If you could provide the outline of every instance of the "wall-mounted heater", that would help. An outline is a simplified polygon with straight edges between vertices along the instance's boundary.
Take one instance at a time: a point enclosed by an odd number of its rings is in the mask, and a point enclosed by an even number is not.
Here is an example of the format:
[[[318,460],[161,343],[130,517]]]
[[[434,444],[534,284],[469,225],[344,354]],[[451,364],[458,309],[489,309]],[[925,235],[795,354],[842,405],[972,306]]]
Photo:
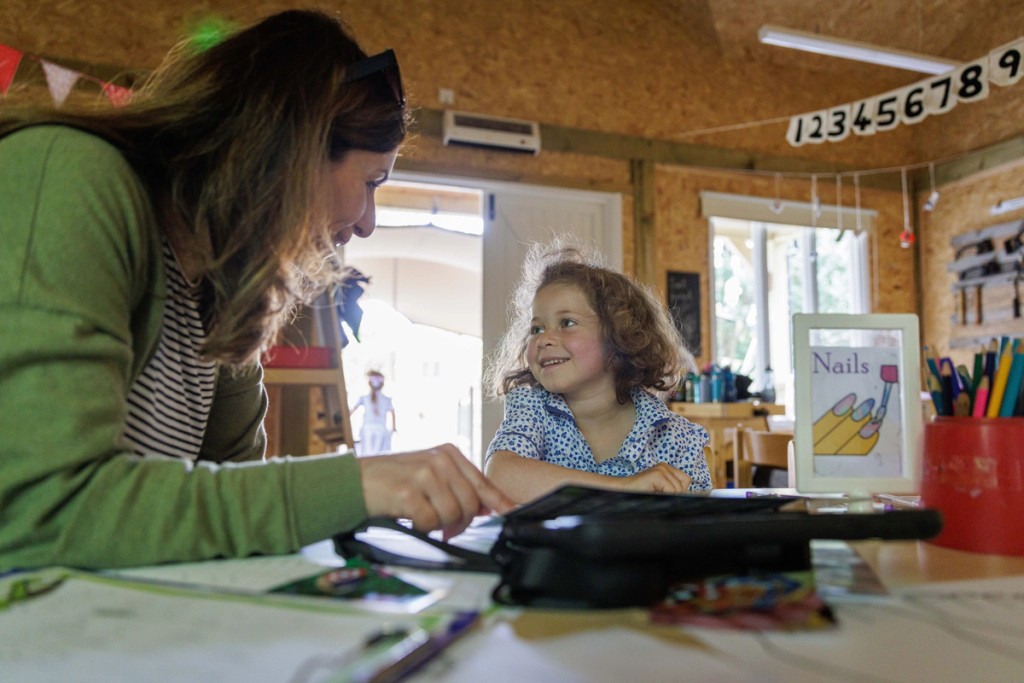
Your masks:
[[[448,145],[459,145],[526,153],[537,155],[541,148],[540,127],[536,122],[446,110],[443,117],[443,144]]]

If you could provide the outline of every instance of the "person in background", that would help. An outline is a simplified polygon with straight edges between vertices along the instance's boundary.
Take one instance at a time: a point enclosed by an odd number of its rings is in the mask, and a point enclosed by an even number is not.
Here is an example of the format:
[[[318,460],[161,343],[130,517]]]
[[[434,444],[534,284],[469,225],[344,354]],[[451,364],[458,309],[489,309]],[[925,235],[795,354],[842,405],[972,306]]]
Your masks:
[[[342,271],[337,248],[354,237],[369,238],[375,227],[374,191],[388,179],[406,131],[408,112],[393,51],[368,57],[333,15],[298,10],[275,14],[209,47],[180,43],[124,108],[14,111],[7,103],[0,119],[0,570],[56,565],[93,568],[285,553],[355,528],[370,516],[409,518],[417,528],[460,533],[477,514],[510,509],[512,502],[452,445],[361,460],[350,454],[264,460],[267,399],[259,359],[297,307],[338,282]]]
[[[670,411],[659,393],[670,392],[693,362],[667,312],[654,295],[631,278],[602,266],[599,259],[565,237],[550,244],[533,244],[527,254],[523,276],[513,299],[514,318],[487,373],[488,390],[505,400],[505,416],[485,456],[487,476],[518,502],[526,502],[567,483],[626,490],[676,493],[711,489],[711,480],[704,453],[709,437],[703,428]]]
[[[359,440],[356,450],[359,455],[368,455],[390,453],[392,446],[392,434],[396,429],[396,416],[392,399],[383,393],[384,377],[380,371],[371,370],[366,373],[370,392],[361,396],[350,410],[351,416],[361,407],[364,411]],[[390,415],[390,425],[387,423]]]

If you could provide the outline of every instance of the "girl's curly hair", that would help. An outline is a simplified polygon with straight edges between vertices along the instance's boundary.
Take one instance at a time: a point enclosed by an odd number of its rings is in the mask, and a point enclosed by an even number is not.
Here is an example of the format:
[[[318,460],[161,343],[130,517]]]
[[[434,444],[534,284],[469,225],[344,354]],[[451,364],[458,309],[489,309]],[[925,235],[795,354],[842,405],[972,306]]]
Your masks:
[[[510,326],[489,360],[485,380],[488,391],[494,397],[502,396],[517,386],[538,386],[539,382],[531,373],[525,356],[529,339],[533,301],[539,289],[554,284],[571,284],[579,287],[598,316],[606,344],[606,360],[614,375],[617,398],[621,404],[629,401],[633,388],[640,387],[659,392],[667,392],[675,387],[683,373],[695,367],[694,359],[674,325],[667,309],[653,291],[633,278],[606,267],[599,253],[584,246],[573,236],[561,236],[546,244],[536,242],[530,246],[524,261],[523,274],[509,304]]]

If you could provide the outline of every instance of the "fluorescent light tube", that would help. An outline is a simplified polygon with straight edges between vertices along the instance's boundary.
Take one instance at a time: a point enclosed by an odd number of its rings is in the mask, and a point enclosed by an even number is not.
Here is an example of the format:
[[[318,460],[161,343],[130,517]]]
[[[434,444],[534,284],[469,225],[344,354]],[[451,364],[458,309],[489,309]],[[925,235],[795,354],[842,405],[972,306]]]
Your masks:
[[[992,215],[997,215],[1009,212],[1020,208],[1024,208],[1024,196],[1013,198],[1014,199],[1003,200],[992,206],[990,210]]]
[[[761,43],[784,47],[907,70],[931,74],[940,74],[960,66],[959,62],[899,50],[891,49],[770,25],[764,25],[759,30],[758,35]]]

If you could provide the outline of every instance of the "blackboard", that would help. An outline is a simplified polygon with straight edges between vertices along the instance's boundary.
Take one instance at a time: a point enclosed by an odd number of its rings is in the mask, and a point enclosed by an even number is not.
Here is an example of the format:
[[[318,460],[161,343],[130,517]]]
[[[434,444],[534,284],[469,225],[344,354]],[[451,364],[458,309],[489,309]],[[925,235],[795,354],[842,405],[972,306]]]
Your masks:
[[[703,355],[701,343],[700,324],[701,320],[700,311],[700,288],[699,273],[669,271],[667,278],[667,292],[668,306],[676,326],[688,348],[696,356]]]

